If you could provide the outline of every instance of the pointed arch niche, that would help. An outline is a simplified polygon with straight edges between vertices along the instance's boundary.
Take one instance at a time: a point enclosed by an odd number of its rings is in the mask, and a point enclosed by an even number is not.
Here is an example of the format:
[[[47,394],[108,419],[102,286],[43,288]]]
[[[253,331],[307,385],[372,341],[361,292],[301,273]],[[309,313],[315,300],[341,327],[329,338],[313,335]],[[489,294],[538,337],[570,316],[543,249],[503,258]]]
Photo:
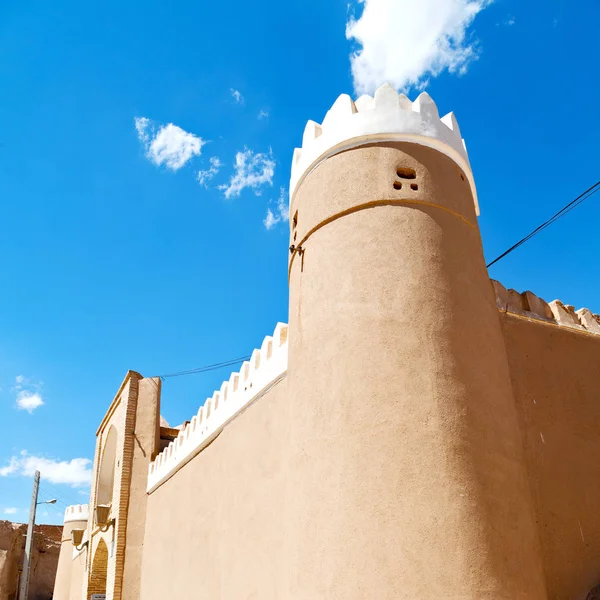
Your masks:
[[[108,559],[108,549],[104,540],[100,539],[94,555],[88,584],[88,594],[90,597],[94,594],[106,594]]]
[[[98,475],[96,501],[96,505],[112,505],[113,497],[117,444],[117,432],[114,426],[111,426],[107,435],[102,452],[100,467]]]

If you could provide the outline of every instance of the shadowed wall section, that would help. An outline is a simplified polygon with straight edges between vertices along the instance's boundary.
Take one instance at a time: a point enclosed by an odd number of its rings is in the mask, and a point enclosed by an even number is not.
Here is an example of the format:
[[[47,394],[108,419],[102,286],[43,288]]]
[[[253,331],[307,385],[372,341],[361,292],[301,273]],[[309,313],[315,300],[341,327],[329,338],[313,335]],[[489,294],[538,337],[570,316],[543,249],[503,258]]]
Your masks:
[[[583,600],[590,589],[600,581],[600,336],[575,331],[539,321],[527,320],[508,313],[501,313],[512,380],[522,431],[530,483],[534,497],[549,599]]]

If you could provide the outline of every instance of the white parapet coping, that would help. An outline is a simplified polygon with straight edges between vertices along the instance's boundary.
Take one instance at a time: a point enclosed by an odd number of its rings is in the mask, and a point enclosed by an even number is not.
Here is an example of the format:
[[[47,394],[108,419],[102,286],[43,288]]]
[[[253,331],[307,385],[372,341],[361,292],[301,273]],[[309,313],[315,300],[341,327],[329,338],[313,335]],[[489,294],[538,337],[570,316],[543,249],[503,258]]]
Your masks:
[[[280,322],[275,329],[274,334],[265,338],[260,350],[255,349],[249,362],[244,362],[239,373],[234,373],[204,404],[188,425],[168,447],[163,450],[149,466],[147,490],[150,494],[193,458],[215,438],[229,422],[270,386],[287,372],[288,346],[288,326]]]
[[[466,148],[455,115],[451,112],[440,119],[436,104],[425,91],[413,103],[403,94],[398,94],[390,84],[385,84],[375,92],[374,97],[363,95],[355,102],[346,94],[341,94],[326,115],[321,125],[309,120],[305,129],[301,148],[296,148],[293,156],[289,197],[292,204],[295,191],[305,176],[324,160],[343,151],[366,144],[390,142],[410,142],[434,148],[445,154],[457,163],[467,177],[471,187],[477,216],[479,212],[476,188]]]
[[[65,512],[64,519],[65,524],[70,522],[81,521],[85,521],[87,522],[89,514],[89,507],[88,503],[83,505],[72,505],[67,507]]]

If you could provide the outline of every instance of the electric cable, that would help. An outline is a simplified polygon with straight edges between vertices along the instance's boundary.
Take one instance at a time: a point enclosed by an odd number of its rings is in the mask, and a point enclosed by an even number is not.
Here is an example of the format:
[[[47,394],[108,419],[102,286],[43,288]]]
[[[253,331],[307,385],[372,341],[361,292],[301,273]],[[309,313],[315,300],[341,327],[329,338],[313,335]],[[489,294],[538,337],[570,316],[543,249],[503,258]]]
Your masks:
[[[170,378],[207,372],[230,366],[232,366],[250,359],[252,355],[247,355],[245,356],[205,366],[178,372],[177,372],[154,376],[163,380]]]
[[[489,268],[524,244],[536,235],[578,206],[593,195],[600,190],[600,180],[593,185],[564,207],[554,215],[508,249],[486,265]]]

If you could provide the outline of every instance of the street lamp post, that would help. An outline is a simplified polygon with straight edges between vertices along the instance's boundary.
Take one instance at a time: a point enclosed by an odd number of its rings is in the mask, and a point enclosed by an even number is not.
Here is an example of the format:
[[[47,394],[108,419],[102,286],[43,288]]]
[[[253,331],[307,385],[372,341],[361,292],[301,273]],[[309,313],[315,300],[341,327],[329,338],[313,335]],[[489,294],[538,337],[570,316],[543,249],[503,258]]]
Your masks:
[[[20,581],[19,596],[19,600],[27,600],[28,593],[31,556],[34,528],[37,504],[52,504],[57,503],[55,499],[46,501],[38,502],[38,498],[40,475],[40,471],[35,471],[33,489],[27,533],[23,563],[23,567]]]

